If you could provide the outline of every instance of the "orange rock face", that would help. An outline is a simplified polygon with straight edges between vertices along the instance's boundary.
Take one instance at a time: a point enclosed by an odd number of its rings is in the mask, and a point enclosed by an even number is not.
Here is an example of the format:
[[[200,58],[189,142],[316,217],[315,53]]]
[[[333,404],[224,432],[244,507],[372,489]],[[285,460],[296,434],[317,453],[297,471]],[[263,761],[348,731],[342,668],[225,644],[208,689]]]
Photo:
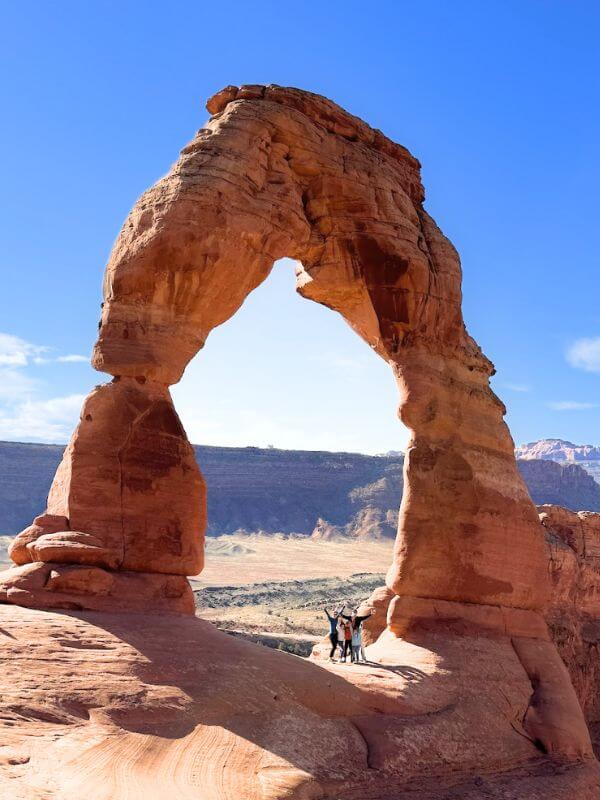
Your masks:
[[[197,726],[230,732],[210,752],[206,798],[334,798],[351,779],[359,796],[382,797],[387,786],[438,771],[506,770],[548,754],[573,761],[592,762],[591,741],[573,688],[543,620],[550,587],[546,551],[537,515],[516,466],[513,443],[503,419],[505,409],[488,385],[494,367],[466,331],[461,312],[461,269],[458,254],[424,209],[419,163],[407,150],[320,96],[275,86],[227,87],[208,101],[212,119],[185,148],[169,173],[138,200],[118,237],[106,269],[101,324],[92,364],[115,380],[92,391],[50,491],[47,511],[18,537],[11,554],[18,566],[0,576],[0,600],[25,606],[100,611],[147,610],[193,612],[184,577],[201,569],[205,490],[168,392],[215,327],[229,319],[282,256],[298,260],[297,289],[303,296],[334,309],[392,369],[400,390],[400,417],[411,431],[397,541],[386,589],[374,602],[378,621],[391,596],[385,627],[368,653],[380,667],[366,677],[366,697],[345,678],[338,684],[348,719],[331,728],[326,704],[336,667],[311,665],[284,676],[271,658],[246,649],[244,680],[223,678],[228,656],[213,661],[200,644],[193,658],[203,673],[192,681],[189,662],[181,657],[172,673],[163,656],[175,649],[171,625],[161,621],[159,644],[133,688],[156,669],[163,687],[180,681],[183,697],[161,688],[160,726],[144,718],[139,729],[130,702],[119,728],[150,736],[145,743],[155,763],[176,764],[179,751],[165,747],[164,738],[182,740]],[[245,782],[221,794],[219,748],[229,754],[235,747]],[[177,712],[211,678],[215,686],[209,702],[203,695],[184,725]],[[272,666],[275,673],[256,706],[247,684]],[[375,772],[364,785],[347,762]],[[595,797],[597,769],[591,779],[581,797]],[[208,729],[190,745],[205,753]],[[286,754],[286,766],[265,756],[279,749]],[[94,704],[107,706],[113,721],[119,717],[110,700]],[[134,622],[121,633],[138,640]],[[536,786],[514,796],[539,797]],[[190,762],[185,775],[205,774]],[[72,663],[73,674],[86,675],[79,663]],[[179,620],[175,628],[198,634]],[[323,751],[332,729],[335,742]]]
[[[282,87],[229,87],[208,102],[214,117],[185,148],[170,173],[139,199],[120,233],[105,272],[105,300],[93,365],[135,385],[133,404],[115,404],[116,391],[102,388],[92,395],[51,492],[48,511],[68,515],[71,529],[96,535],[114,551],[122,538],[128,539],[126,568],[177,572],[194,571],[186,557],[189,539],[200,532],[180,509],[166,522],[159,492],[164,480],[132,465],[131,512],[118,501],[116,456],[145,392],[160,392],[180,378],[187,363],[202,348],[211,330],[231,317],[251,291],[265,279],[276,259],[286,256],[299,260],[298,291],[336,310],[392,368],[400,386],[402,419],[413,433],[406,461],[406,480],[395,560],[388,577],[389,587],[398,594],[541,609],[548,589],[545,562],[536,529],[538,519],[515,465],[512,441],[503,420],[504,407],[488,386],[493,367],[466,332],[461,315],[461,272],[458,254],[425,211],[418,161],[404,149],[324,98]],[[153,558],[154,533],[135,523],[137,508],[151,529],[158,514],[163,546]],[[117,417],[115,430],[106,431],[95,419],[105,409]],[[194,484],[189,474],[180,485],[184,495]],[[148,431],[156,418],[151,415],[139,423]],[[119,533],[119,519],[128,530]],[[88,412],[94,421],[86,428]]]
[[[396,555],[388,580],[395,593],[532,608],[543,606],[547,588],[545,561],[536,532],[537,516],[515,465],[513,443],[503,420],[504,408],[488,386],[493,367],[466,332],[461,315],[461,272],[458,254],[424,210],[419,164],[408,152],[325,99],[282,87],[227,88],[208,103],[215,116],[185,149],[170,173],[139,200],[119,236],[107,268],[101,330],[94,354],[94,366],[115,375],[140,375],[169,384],[179,379],[188,361],[202,348],[211,330],[234,314],[249,292],[266,278],[275,260],[287,256],[299,260],[298,289],[304,296],[334,308],[393,369],[400,387],[402,420],[413,432],[406,463],[406,483]]]
[[[173,406],[167,387],[150,381],[123,378],[96,388],[85,401],[80,421],[57,472],[48,499],[48,511],[16,537],[9,552],[12,559],[18,566],[38,562],[96,567],[96,574],[119,573],[118,585],[123,597],[112,606],[132,610],[139,607],[138,591],[141,578],[128,582],[123,576],[141,572],[156,590],[145,594],[148,608],[181,607],[179,602],[160,592],[166,585],[161,575],[177,578],[199,572],[203,565],[203,535],[205,524],[205,489],[193,452]],[[38,585],[34,594],[40,606],[59,607],[61,594],[47,593]],[[97,608],[91,581],[89,591],[80,593],[78,602],[81,608]],[[100,608],[110,606],[111,593],[104,593]],[[9,592],[5,597],[13,603],[24,595]],[[194,613],[190,594],[184,608]],[[67,607],[72,607],[73,599],[66,598]],[[125,590],[131,583],[131,594]]]
[[[576,513],[557,506],[544,505],[538,507],[542,524],[546,532],[552,588],[551,599],[546,616],[554,640],[562,657],[568,668],[574,685],[587,718],[592,721],[600,721],[600,662],[598,658],[598,648],[600,644],[600,514],[588,512]]]
[[[460,636],[449,636],[445,623],[414,629],[411,642],[388,633],[368,650],[370,665],[357,668],[305,660],[229,636],[203,620],[172,614],[56,613],[0,606],[4,662],[0,722],[0,797],[4,799],[114,800],[367,800],[596,800],[600,795],[600,768],[588,757],[579,763],[555,762],[541,752],[535,740],[538,712],[559,707],[547,680],[540,684],[531,703],[531,685],[520,659],[540,664],[558,657],[546,641],[529,639],[529,653],[517,653],[510,640],[465,627]],[[570,754],[580,746],[569,717],[557,726],[542,725],[543,740],[566,738]]]

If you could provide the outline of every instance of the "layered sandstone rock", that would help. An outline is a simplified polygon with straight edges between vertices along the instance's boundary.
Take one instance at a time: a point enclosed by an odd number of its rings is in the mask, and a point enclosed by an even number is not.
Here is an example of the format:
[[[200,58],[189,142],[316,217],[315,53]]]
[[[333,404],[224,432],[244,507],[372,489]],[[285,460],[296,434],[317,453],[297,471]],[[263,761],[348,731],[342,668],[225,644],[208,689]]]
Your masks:
[[[167,392],[216,326],[227,320],[282,256],[298,259],[297,291],[338,311],[371,348],[389,363],[400,387],[400,417],[411,430],[395,558],[386,580],[392,597],[386,629],[368,651],[378,665],[366,677],[366,696],[352,679],[335,680],[337,666],[277,662],[254,649],[235,652],[205,631],[192,656],[175,659],[177,636],[197,642],[200,622],[178,619],[122,624],[112,614],[96,623],[118,633],[116,649],[129,663],[113,694],[98,704],[82,684],[79,709],[107,725],[91,732],[101,747],[81,763],[82,773],[100,775],[118,735],[126,748],[141,742],[121,733],[143,734],[150,761],[132,770],[133,777],[160,762],[165,773],[176,768],[184,741],[199,757],[185,765],[187,797],[198,774],[208,774],[206,798],[335,798],[351,784],[356,797],[380,797],[392,787],[438,773],[507,770],[548,755],[590,765],[592,782],[597,780],[590,740],[577,699],[540,613],[547,602],[549,584],[546,555],[536,512],[516,467],[513,443],[503,419],[504,407],[488,386],[494,368],[465,330],[461,310],[461,269],[456,251],[424,210],[418,162],[404,149],[324,98],[279,86],[228,87],[208,102],[213,118],[185,149],[169,174],[141,197],[122,229],[106,269],[103,313],[93,364],[116,380],[93,391],[52,486],[47,513],[20,537],[13,552],[20,565],[0,579],[3,600],[24,605],[118,610],[114,593],[135,574],[163,582],[147,586],[147,608],[185,610],[186,597],[176,579],[199,569],[202,520],[193,509],[203,487]],[[226,762],[235,750],[241,781],[222,791]],[[146,717],[149,680],[156,674],[161,687]],[[72,653],[67,668],[85,684],[88,676]],[[90,636],[93,617],[74,627],[76,638]],[[145,699],[137,714],[122,687]],[[110,636],[100,634],[99,647],[116,647]],[[229,677],[245,659],[243,679]],[[71,794],[79,797],[85,784],[74,781]],[[579,796],[593,797],[589,781]],[[133,640],[135,653],[121,644]]]
[[[47,581],[48,570],[20,569],[0,576],[0,584],[9,587],[3,596],[7,601],[51,607],[184,609],[193,614],[193,601],[185,576],[199,572],[203,564],[203,534],[205,523],[205,488],[191,447],[175,411],[167,387],[143,379],[120,379],[96,388],[85,401],[80,422],[63,457],[48,497],[48,510],[16,537],[8,552],[17,565],[43,564],[66,565],[86,565],[89,578],[86,591],[73,592],[60,581]],[[26,601],[22,589],[26,583],[29,593]]]
[[[519,470],[525,481],[533,500],[537,504],[550,504],[568,508],[574,511],[583,510],[600,512],[600,485],[584,467],[576,463],[563,462],[559,463],[550,460],[518,459]]]
[[[228,636],[206,622],[182,615],[81,613],[69,615],[0,606],[4,656],[0,724],[0,796],[12,800],[82,800],[199,800],[391,800],[565,800],[598,800],[600,777],[597,762],[556,763],[542,754],[534,740],[536,708],[544,704],[547,681],[538,688],[538,703],[531,705],[531,685],[512,643],[473,626],[450,638],[444,625],[414,628],[411,642],[389,635],[368,650],[372,665],[360,669],[334,665],[328,667]],[[532,660],[553,656],[546,641],[529,639]],[[572,732],[568,717],[562,735]]]
[[[600,645],[600,513],[576,512],[554,505],[542,505],[538,507],[540,523],[539,536],[545,543],[547,563],[551,586],[550,600],[544,612],[550,636],[568,670],[579,701],[589,722],[600,722],[600,662],[598,658],[598,649]],[[365,624],[363,638],[369,644],[376,641],[386,627],[388,615],[393,628],[400,635],[404,635],[416,619],[431,617],[436,618],[472,619],[476,615],[480,624],[489,625],[490,619],[495,617],[501,629],[500,618],[515,613],[498,608],[475,605],[462,609],[457,605],[421,600],[418,612],[414,610],[414,600],[408,602],[410,613],[398,611],[398,601],[388,587],[379,587],[363,605],[361,613],[372,612],[372,616]],[[540,636],[543,629],[540,616],[522,615],[520,620],[528,620]]]
[[[600,721],[600,661],[598,656],[600,644],[600,514],[587,512],[575,513],[556,506],[547,505],[538,507],[549,550],[550,577],[552,585],[551,600],[546,615],[553,639],[567,667],[585,713],[590,721]]]
[[[336,310],[393,369],[401,392],[401,419],[414,432],[406,459],[404,492],[396,556],[387,580],[395,593],[540,609],[546,595],[545,563],[536,530],[537,517],[515,465],[512,441],[503,420],[504,407],[488,386],[493,367],[466,332],[461,316],[461,271],[457,253],[425,211],[418,161],[404,149],[324,98],[294,89],[273,87],[229,87],[209,102],[213,118],[184,150],[169,174],[139,199],[119,235],[106,270],[105,299],[93,365],[126,381],[144,381],[158,391],[179,379],[187,363],[204,344],[210,331],[233,315],[250,291],[265,279],[276,259],[286,256],[299,260],[298,291]],[[120,442],[108,442],[106,455],[97,452],[99,432],[88,435],[83,421],[56,477],[48,510],[65,507],[62,498],[78,496],[81,471],[92,470],[84,480],[102,502],[114,496],[115,452]],[[70,528],[100,537],[110,550],[118,547],[120,504],[109,501],[104,520],[85,498]],[[175,515],[178,524],[169,534],[184,551],[192,532],[184,515]],[[182,565],[182,556],[165,553],[164,572],[168,561]],[[149,494],[143,509],[147,519],[154,513]],[[146,569],[138,557],[134,569]]]
[[[233,315],[247,294],[265,278],[275,260],[286,255],[299,260],[298,289],[305,296],[334,308],[395,369],[401,393],[401,418],[414,433],[407,457],[405,494],[395,563],[388,580],[397,593],[540,608],[545,598],[545,564],[536,531],[537,517],[514,463],[513,444],[502,418],[504,409],[487,384],[493,367],[465,331],[461,315],[460,264],[455,250],[424,210],[418,162],[405,150],[324,99],[278,86],[239,90],[230,88],[210,105],[216,115],[185,150],[170,174],[140,199],[118,239],[106,272],[106,300],[94,359],[97,368],[117,374],[143,374],[169,383],[178,380],[187,362],[204,343],[211,329]]]

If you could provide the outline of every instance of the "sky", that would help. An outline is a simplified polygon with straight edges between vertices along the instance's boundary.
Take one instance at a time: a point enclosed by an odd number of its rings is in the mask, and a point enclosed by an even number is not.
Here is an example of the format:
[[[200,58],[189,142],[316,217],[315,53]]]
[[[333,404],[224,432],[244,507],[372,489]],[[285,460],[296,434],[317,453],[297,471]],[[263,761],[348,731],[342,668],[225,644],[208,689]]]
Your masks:
[[[3,183],[0,223],[0,440],[67,442],[87,391],[108,377],[93,371],[88,362],[97,329],[103,268],[120,227],[136,198],[169,169],[181,148],[206,121],[205,100],[225,84],[278,83],[322,93],[408,147],[422,162],[427,209],[458,248],[463,263],[464,314],[469,330],[498,368],[492,386],[508,407],[507,419],[517,443],[555,436],[579,443],[600,443],[600,259],[598,241],[599,195],[600,87],[597,46],[600,30],[600,6],[594,2],[525,0],[494,2],[312,2],[168,2],[33,0],[26,4],[0,2],[0,99],[5,118],[0,130],[0,166]],[[397,419],[397,393],[389,368],[331,311],[294,295],[293,264],[281,261],[230,322],[213,332],[172,395],[193,443],[382,452],[404,448],[408,435]]]

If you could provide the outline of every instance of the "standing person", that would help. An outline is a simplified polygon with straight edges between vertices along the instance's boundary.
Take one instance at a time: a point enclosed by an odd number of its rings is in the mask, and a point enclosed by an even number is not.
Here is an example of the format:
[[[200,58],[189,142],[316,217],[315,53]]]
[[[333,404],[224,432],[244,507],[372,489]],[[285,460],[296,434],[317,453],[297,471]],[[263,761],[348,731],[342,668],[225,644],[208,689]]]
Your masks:
[[[337,618],[337,624],[338,644],[340,651],[340,661],[346,662],[345,651],[345,626],[344,619],[340,613]]]
[[[331,645],[329,656],[329,660],[333,662],[336,649],[338,645],[338,631],[337,627],[338,623],[339,613],[334,611],[334,615],[330,615],[326,607],[324,611],[327,617],[329,625],[329,638]]]
[[[367,662],[365,651],[362,642],[362,623],[371,616],[373,611],[366,615],[358,616],[358,609],[355,609],[352,615],[352,648],[353,658],[357,663],[361,658],[363,662]]]
[[[362,646],[361,627],[353,625],[351,633],[352,639],[352,662],[357,664],[360,660],[360,653]]]
[[[352,662],[354,661],[352,650],[352,631],[353,629],[351,621],[345,621],[344,624],[344,663],[348,654],[349,654]]]

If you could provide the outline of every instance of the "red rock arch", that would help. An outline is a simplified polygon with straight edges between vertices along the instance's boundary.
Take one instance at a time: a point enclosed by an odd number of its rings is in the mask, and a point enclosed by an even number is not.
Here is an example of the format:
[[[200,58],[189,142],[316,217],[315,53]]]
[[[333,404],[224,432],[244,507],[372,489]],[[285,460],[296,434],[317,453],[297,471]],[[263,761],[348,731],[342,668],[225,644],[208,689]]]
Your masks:
[[[250,86],[226,88],[208,102],[212,118],[184,150],[171,172],[138,200],[117,239],[106,271],[102,317],[93,366],[115,377],[91,392],[51,488],[46,512],[16,538],[10,554],[17,566],[0,574],[0,601],[44,608],[193,612],[193,597],[186,577],[203,567],[204,484],[168,391],[214,328],[228,319],[282,256],[299,260],[298,292],[339,312],[370,347],[389,363],[399,383],[401,419],[413,432],[405,463],[405,485],[394,558],[387,577],[388,590],[372,601],[380,607],[392,596],[385,629],[368,653],[379,662],[404,656],[398,636],[446,653],[445,675],[460,673],[464,666],[464,653],[481,637],[497,643],[497,655],[533,692],[521,705],[524,736],[559,755],[577,759],[591,757],[590,739],[573,689],[540,613],[547,595],[547,562],[537,514],[517,469],[503,406],[488,386],[494,368],[465,330],[461,310],[461,272],[458,254],[424,209],[418,162],[404,149],[324,98],[289,88]],[[486,720],[488,698],[464,693],[469,719]],[[513,734],[514,720],[497,715],[509,733]],[[373,724],[375,740],[383,731],[378,715]]]
[[[120,603],[191,610],[191,601],[183,577],[201,569],[203,516],[197,497],[205,492],[193,455],[172,405],[168,387],[179,380],[188,362],[204,345],[211,330],[231,317],[254,288],[266,279],[275,261],[287,255],[302,264],[296,286],[302,295],[336,310],[393,369],[400,389],[400,417],[413,433],[405,465],[405,484],[395,556],[387,583],[397,596],[455,601],[525,609],[540,608],[546,592],[546,565],[537,516],[516,466],[511,437],[503,420],[504,408],[488,386],[494,368],[465,330],[461,310],[461,267],[456,251],[424,209],[419,163],[408,151],[322,97],[272,85],[225,88],[207,103],[212,119],[183,150],[170,172],[138,200],[120,233],[106,268],[103,311],[92,364],[115,379],[91,393],[52,487],[47,512],[17,538],[11,556],[20,567],[19,586],[6,589],[7,599],[28,604],[109,607],[126,578],[148,583],[140,599]]]

